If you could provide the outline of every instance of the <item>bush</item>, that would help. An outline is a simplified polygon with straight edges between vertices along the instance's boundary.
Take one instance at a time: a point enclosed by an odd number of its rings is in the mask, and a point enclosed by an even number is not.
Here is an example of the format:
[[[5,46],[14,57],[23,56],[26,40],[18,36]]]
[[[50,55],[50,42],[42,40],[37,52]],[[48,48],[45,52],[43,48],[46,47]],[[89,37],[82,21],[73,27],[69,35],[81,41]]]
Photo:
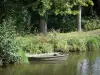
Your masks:
[[[86,42],[85,38],[72,38],[74,39],[69,39],[68,42],[68,48],[70,52],[75,52],[86,51]]]
[[[20,41],[20,45],[22,49],[23,50],[28,53],[37,53],[38,54],[43,53],[52,52],[54,49],[53,44],[49,41],[52,40],[48,38],[48,40],[45,35],[45,37],[43,36],[36,36],[38,37],[34,36],[23,36],[25,37],[20,37],[16,38],[16,41]]]
[[[59,40],[55,43],[54,47],[54,51],[57,52],[68,52],[68,49],[67,40]]]
[[[86,31],[98,29],[100,28],[100,18],[96,17],[90,17],[88,18],[89,17],[82,19],[83,29]]]
[[[3,66],[7,66],[5,65],[16,62],[18,60],[18,56],[16,56],[16,54],[18,50],[16,42],[14,41],[15,37],[14,39],[15,35],[15,29],[14,31],[15,27],[13,26],[14,24],[14,20],[13,22],[12,18],[9,18],[9,21],[8,19],[3,22],[4,23],[0,25],[0,57],[3,63]]]
[[[53,50],[53,45],[49,43],[40,43],[40,42],[36,44],[33,43],[35,42],[31,43],[26,46],[26,50],[30,53],[38,53],[36,54],[45,53],[52,52]]]
[[[47,43],[41,43],[39,47],[39,49],[42,53],[46,53],[53,52],[54,48],[53,49],[53,44]]]

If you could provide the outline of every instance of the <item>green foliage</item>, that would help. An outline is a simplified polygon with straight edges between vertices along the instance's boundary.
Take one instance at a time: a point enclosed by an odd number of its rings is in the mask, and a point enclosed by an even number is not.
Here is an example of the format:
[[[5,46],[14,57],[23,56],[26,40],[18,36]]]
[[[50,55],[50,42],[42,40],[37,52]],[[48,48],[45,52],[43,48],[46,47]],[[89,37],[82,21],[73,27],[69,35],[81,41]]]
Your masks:
[[[54,0],[54,12],[56,15],[60,14],[64,15],[62,14],[72,14],[72,10],[71,9],[73,6],[74,5],[69,2],[71,1],[61,0],[63,1],[58,0]]]
[[[65,32],[76,31],[77,30],[76,21],[76,16],[68,15],[64,16],[58,15],[59,16],[50,15],[48,21],[48,28],[54,28],[56,31],[57,29],[61,31],[58,32]]]
[[[54,45],[54,51],[57,52],[68,52],[68,49],[67,40],[58,40]]]
[[[15,9],[15,12],[13,13],[14,18],[16,21],[15,21],[16,31],[17,31],[17,33],[23,34],[24,32],[27,32],[29,29],[28,28],[29,26],[27,26],[27,23],[28,21],[27,21],[28,15],[29,14],[28,11],[26,9],[20,8],[21,9],[17,8],[18,10]],[[27,28],[25,29],[25,28]],[[26,29],[27,29],[27,30]]]
[[[100,38],[99,36],[95,37],[91,37],[87,36],[89,37],[80,37],[69,39],[68,40],[68,47],[70,52],[74,52],[87,51],[98,50],[100,47],[99,41],[100,42],[99,40]]]
[[[36,1],[32,0],[21,0],[23,1],[17,0],[13,0],[11,1],[0,1],[0,5],[1,3],[0,7],[1,11],[0,12],[0,23],[2,23],[2,20],[10,16],[10,17],[14,17],[12,18],[17,21],[15,21],[16,29],[17,33],[29,33],[34,31],[34,28],[39,27],[38,24],[39,26],[39,17],[33,24],[33,19],[36,19],[37,15],[36,17],[33,15],[35,11],[37,13],[40,18],[41,15],[41,17],[46,19],[47,22],[47,15],[53,14],[56,15],[62,15],[71,14],[75,15],[79,13],[78,12],[77,9],[76,9],[78,5],[86,6],[89,5],[93,5],[93,4],[92,0],[66,0],[68,1],[64,0],[60,1],[61,0],[34,0]],[[57,19],[57,23],[58,26],[56,27],[62,28],[60,29],[64,32],[70,31],[74,31],[76,30],[75,17],[73,20],[72,18],[70,19],[69,17],[61,20],[60,18],[61,21],[58,22],[58,21]],[[28,17],[29,19],[29,15],[31,16],[30,20],[30,24],[28,24],[29,20]],[[59,24],[61,25],[59,27],[58,23]],[[51,24],[54,25],[56,24]],[[52,20],[51,18],[50,20]],[[65,20],[66,19],[68,20]],[[34,25],[35,24],[37,25]],[[37,27],[34,27],[35,26]]]
[[[23,37],[19,37],[15,40],[17,41],[21,41],[20,42],[21,49],[25,51],[25,52],[32,53],[38,53],[36,54],[45,53],[52,52],[53,50],[53,43],[52,45],[50,41],[49,43],[49,39],[45,38],[45,36],[36,37],[32,36],[31,39],[29,36],[25,36]]]
[[[77,4],[79,4],[83,6],[88,6],[89,4],[93,6],[94,4],[92,0],[77,0],[76,3]]]
[[[87,47],[89,51],[94,50],[98,50],[100,47],[99,40],[96,38],[88,38],[87,45]]]
[[[61,16],[60,15],[56,16],[49,16],[48,22],[48,26],[49,28],[53,27],[55,30],[59,29],[61,33],[62,32],[67,32],[76,31],[77,29],[76,20],[76,16],[69,15],[65,16]],[[82,30],[84,31],[88,31],[98,29],[100,28],[100,18],[98,17],[93,17],[85,16],[87,17],[83,17],[82,20]]]
[[[76,16],[69,15],[63,16],[60,15],[56,16],[51,16],[53,15],[49,16],[48,23],[48,28],[52,28],[51,27],[55,29],[55,30],[59,29],[61,33],[62,32],[67,32],[76,31],[77,29],[76,20]],[[98,17],[94,17],[90,16],[92,17],[86,16],[82,18],[82,27],[83,31],[86,31],[98,29],[100,28],[100,18]]]
[[[68,42],[69,51],[71,52],[75,52],[86,51],[86,42],[85,38],[72,38],[74,39],[69,39]]]
[[[28,58],[26,56],[25,52],[23,50],[19,50],[16,54],[17,54],[19,58],[19,62],[18,60],[17,63],[29,63]]]
[[[60,25],[62,29],[61,30],[62,32],[66,32],[75,31],[77,30],[76,21],[75,17],[77,16],[75,16],[67,15],[66,17],[62,19],[61,25]]]
[[[74,15],[78,14],[78,13],[77,9],[72,9],[75,7],[79,5],[84,6],[88,6],[90,3],[90,5],[94,5],[92,1],[93,0],[66,0],[68,1],[64,0],[60,1],[61,0],[54,0],[53,4],[54,2],[53,6],[54,4],[54,9],[53,9],[55,14],[58,15],[59,14],[63,15],[70,14],[74,14]]]
[[[16,41],[20,41],[21,42],[20,45],[22,46],[22,50],[23,50],[28,53],[37,53],[37,54],[41,53],[56,52],[83,52],[87,51],[96,50],[100,48],[100,43],[99,45],[100,39],[100,37],[98,36],[93,37],[95,36],[93,36],[89,37],[91,36],[87,36],[83,35],[85,36],[79,36],[81,37],[77,36],[75,37],[66,35],[67,36],[66,38],[64,34],[64,36],[59,35],[58,37],[58,33],[54,32],[56,33],[50,33],[46,36],[42,35],[32,36],[30,35],[22,37],[18,37]]]
[[[38,42],[37,44],[33,42],[33,43],[28,44],[25,48],[29,53],[38,53],[36,54],[45,53],[52,52],[53,50],[53,45],[49,43],[42,43]],[[31,44],[31,45],[30,46],[30,44]]]
[[[15,37],[14,39],[15,36],[14,33],[15,35],[15,29],[14,31],[15,27],[13,26],[14,24],[14,20],[13,22],[12,18],[11,18],[7,19],[7,20],[3,22],[4,23],[0,25],[0,58],[2,59],[3,63],[3,65],[7,65],[7,64],[16,62],[18,60],[18,56],[17,58],[16,53],[18,50],[16,44],[17,46],[16,42],[14,42]]]
[[[51,1],[52,0],[40,0],[40,4],[39,13],[41,16],[44,16],[46,12],[50,9],[52,4]]]
[[[92,0],[53,0],[21,0],[13,0],[9,1],[7,0],[3,0],[1,1],[0,2],[0,58],[3,62],[4,65],[11,63],[18,62],[26,62],[28,61],[26,55],[25,57],[25,52],[32,53],[44,53],[56,51],[64,51],[62,52],[71,51],[75,51],[77,52],[89,50],[96,50],[98,49],[100,44],[98,43],[100,37],[96,38],[95,37],[86,39],[87,37],[80,38],[80,37],[75,38],[71,39],[66,38],[66,40],[63,39],[59,40],[57,34],[56,36],[56,32],[53,32],[53,35],[41,36],[32,36],[31,38],[28,36],[21,37],[19,38],[15,38],[15,31],[17,31],[17,33],[23,33],[29,31],[30,33],[31,29],[30,28],[34,27],[32,23],[31,24],[33,18],[36,19],[33,15],[34,14],[33,11],[35,12],[44,19],[44,17],[47,21],[47,15],[49,15],[53,14],[58,15],[57,18],[54,18],[54,16],[50,19],[50,23],[51,21],[55,21],[56,23],[52,25],[59,25],[55,28],[59,29],[60,28],[62,32],[74,31],[76,30],[75,21],[76,23],[75,17],[77,16],[71,17],[73,16],[60,17],[67,14],[71,14],[75,15],[79,13],[78,12],[76,8],[80,5],[83,6],[94,5],[92,1]],[[88,18],[90,19],[83,20],[84,26],[83,24],[84,30],[91,30],[100,28],[100,25],[99,18]],[[29,16],[30,15],[31,15],[30,22],[30,24],[27,24]],[[38,20],[37,22],[36,20],[36,24],[39,24]],[[17,36],[19,36],[18,34]]]
[[[39,50],[43,53],[53,52],[54,48],[53,50],[53,45],[49,43],[41,43],[39,47]]]
[[[83,28],[85,31],[98,29],[100,28],[100,18],[96,17],[90,17],[88,18],[89,17],[85,18],[85,21],[84,19],[82,20],[83,26]]]

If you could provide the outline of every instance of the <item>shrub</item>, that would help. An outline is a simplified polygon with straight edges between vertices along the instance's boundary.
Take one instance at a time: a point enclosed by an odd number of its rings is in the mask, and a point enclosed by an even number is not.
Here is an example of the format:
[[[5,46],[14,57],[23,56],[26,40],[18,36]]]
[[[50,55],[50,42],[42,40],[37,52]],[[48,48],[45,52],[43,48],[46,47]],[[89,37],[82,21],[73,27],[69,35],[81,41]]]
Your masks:
[[[75,52],[86,51],[86,42],[85,38],[72,38],[74,39],[69,39],[68,42],[68,47],[70,52]]]
[[[98,29],[100,28],[100,18],[96,17],[89,17],[82,19],[83,28],[85,31]]]
[[[53,50],[53,45],[49,43],[40,43],[40,42],[36,44],[37,43],[32,42],[34,43],[31,43],[26,46],[26,50],[30,53],[38,53],[36,54],[45,53],[52,52]]]
[[[55,43],[54,47],[54,51],[57,52],[68,52],[68,48],[66,47],[68,47],[67,42],[67,40],[59,40]]]
[[[43,53],[52,52],[53,50],[53,45],[50,41],[50,39],[45,38],[47,37],[39,36],[35,36],[37,37],[33,36],[32,37],[30,36],[27,36],[23,37],[19,37],[15,40],[17,41],[21,41],[20,42],[21,49],[25,51],[25,52],[32,53],[37,53],[38,54]]]
[[[14,39],[15,36],[14,33],[15,35],[15,29],[14,31],[15,27],[13,26],[14,24],[14,20],[13,22],[12,18],[9,18],[9,21],[8,19],[3,22],[4,23],[0,25],[0,57],[3,63],[3,66],[7,66],[7,64],[16,62],[18,60],[18,56],[17,58],[16,54],[18,50],[16,42],[14,42],[15,37]]]
[[[53,44],[47,43],[41,43],[39,47],[39,50],[43,53],[53,52],[54,48],[53,49]]]

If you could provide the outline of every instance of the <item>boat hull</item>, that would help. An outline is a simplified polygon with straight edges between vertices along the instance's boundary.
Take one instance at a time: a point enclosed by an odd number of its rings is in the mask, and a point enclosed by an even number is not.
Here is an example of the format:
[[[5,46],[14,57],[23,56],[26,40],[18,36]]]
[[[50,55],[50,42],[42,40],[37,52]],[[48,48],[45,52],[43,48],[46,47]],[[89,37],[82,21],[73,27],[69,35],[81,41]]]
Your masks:
[[[67,56],[53,56],[51,57],[28,57],[28,60],[31,61],[62,61],[67,59]]]

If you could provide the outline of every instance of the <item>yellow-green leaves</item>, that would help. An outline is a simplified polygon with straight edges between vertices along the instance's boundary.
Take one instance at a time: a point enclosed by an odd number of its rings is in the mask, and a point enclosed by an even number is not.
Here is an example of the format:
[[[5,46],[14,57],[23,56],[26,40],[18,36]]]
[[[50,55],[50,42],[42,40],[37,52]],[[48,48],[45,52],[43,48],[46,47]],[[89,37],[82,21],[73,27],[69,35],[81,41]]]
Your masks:
[[[94,4],[92,0],[77,0],[76,2],[82,6],[86,6],[86,8],[89,4],[93,6]]]
[[[93,7],[94,4],[92,0],[88,0],[88,3],[92,5]]]
[[[40,0],[40,5],[41,3],[39,13],[41,16],[45,15],[46,11],[47,11],[51,8],[52,2],[51,4],[51,0]]]
[[[39,9],[38,7],[39,13],[41,16],[44,16],[47,11],[50,12],[52,12],[56,15],[61,14],[62,15],[71,14],[75,15],[79,12],[74,8],[79,5],[84,6],[88,7],[86,6],[90,5],[94,5],[93,1],[91,0],[38,0],[39,4]]]

